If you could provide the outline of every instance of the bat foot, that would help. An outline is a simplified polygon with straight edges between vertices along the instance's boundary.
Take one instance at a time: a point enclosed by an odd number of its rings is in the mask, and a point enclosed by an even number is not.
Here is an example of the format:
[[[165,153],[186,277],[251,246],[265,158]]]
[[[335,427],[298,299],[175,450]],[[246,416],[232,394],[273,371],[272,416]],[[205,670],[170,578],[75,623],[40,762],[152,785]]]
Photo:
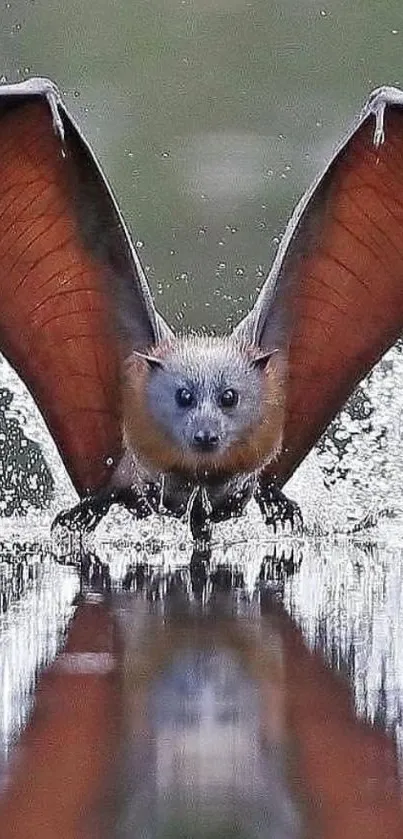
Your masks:
[[[159,507],[161,494],[159,484],[145,484],[142,490],[132,487],[121,489],[113,493],[111,503],[117,503],[124,507],[137,519],[143,519],[158,511]]]
[[[290,499],[273,484],[264,484],[260,481],[255,492],[255,497],[260,509],[266,524],[273,527],[274,533],[276,533],[279,525],[285,526],[286,522],[290,524],[293,533],[301,533],[303,528],[303,517],[299,506],[294,500]]]
[[[72,531],[85,532],[93,532],[101,520],[107,513],[113,504],[119,504],[125,507],[135,518],[140,519],[148,517],[155,509],[158,488],[151,485],[146,487],[147,493],[143,493],[134,488],[128,488],[104,491],[96,495],[91,495],[85,498],[78,504],[69,510],[63,511],[57,515],[52,525],[52,531],[57,527],[67,528]]]
[[[72,531],[87,532],[92,532],[108,510],[110,505],[91,496],[68,510],[58,514],[52,524],[52,533],[58,526]]]

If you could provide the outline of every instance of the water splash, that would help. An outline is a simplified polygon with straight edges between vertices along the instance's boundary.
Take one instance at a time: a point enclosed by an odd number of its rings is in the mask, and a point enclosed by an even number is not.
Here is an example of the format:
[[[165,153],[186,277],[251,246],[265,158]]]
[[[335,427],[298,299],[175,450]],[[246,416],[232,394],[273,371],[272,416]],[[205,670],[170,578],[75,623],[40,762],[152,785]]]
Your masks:
[[[308,531],[312,533],[348,532],[360,526],[370,525],[383,516],[401,517],[403,510],[401,479],[403,468],[403,453],[401,443],[403,399],[399,385],[403,375],[403,348],[399,343],[381,361],[357,390],[287,486],[287,493],[300,503]],[[9,440],[6,455],[0,429],[0,481],[4,514],[27,512],[30,506],[39,507],[49,505],[49,516],[74,503],[75,495],[59,455],[41,416],[25,386],[7,363],[3,360],[0,364],[0,383],[3,387],[3,400],[0,404],[0,427]],[[143,523],[137,522],[120,511],[113,511],[99,529],[100,538],[128,538],[148,541],[153,535],[161,541],[187,540],[188,535],[183,524],[155,517]],[[266,541],[267,532],[251,504],[247,516],[216,527],[216,536],[223,543],[257,536]]]

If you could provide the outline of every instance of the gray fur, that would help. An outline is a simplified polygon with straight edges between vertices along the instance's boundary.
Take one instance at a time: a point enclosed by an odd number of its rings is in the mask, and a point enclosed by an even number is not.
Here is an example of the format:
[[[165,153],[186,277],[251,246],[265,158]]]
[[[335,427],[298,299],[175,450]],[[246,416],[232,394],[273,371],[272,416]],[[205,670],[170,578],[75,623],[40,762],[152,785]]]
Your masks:
[[[193,336],[180,339],[172,344],[172,351],[163,356],[163,367],[152,369],[146,395],[148,409],[154,420],[179,448],[186,450],[193,447],[195,434],[200,431],[208,431],[219,437],[216,453],[222,453],[237,441],[243,433],[260,420],[264,399],[262,371],[253,364],[252,358],[243,345],[230,338],[210,338]],[[231,408],[223,408],[219,403],[219,396],[228,388],[235,390],[240,395],[237,405]],[[194,404],[190,407],[181,407],[176,404],[175,393],[180,388],[188,388],[194,395]]]

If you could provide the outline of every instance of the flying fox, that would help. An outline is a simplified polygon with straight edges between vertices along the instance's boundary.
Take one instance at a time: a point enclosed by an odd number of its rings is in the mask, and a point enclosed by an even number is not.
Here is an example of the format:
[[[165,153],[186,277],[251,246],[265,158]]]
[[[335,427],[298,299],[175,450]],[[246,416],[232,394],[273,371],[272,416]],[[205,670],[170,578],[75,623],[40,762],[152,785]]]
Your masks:
[[[188,518],[194,539],[210,539],[212,523],[239,515],[254,496],[267,523],[301,520],[299,509],[281,490],[364,376],[402,334],[403,318],[403,92],[386,86],[373,92],[327,166],[299,202],[285,231],[271,270],[251,310],[228,336],[176,334],[155,306],[144,271],[112,191],[90,147],[68,111],[55,84],[47,79],[34,78],[0,88],[0,350],[28,387],[43,416],[81,501],[71,510],[58,514],[56,524],[92,530],[113,504],[122,504],[138,519],[154,513]]]

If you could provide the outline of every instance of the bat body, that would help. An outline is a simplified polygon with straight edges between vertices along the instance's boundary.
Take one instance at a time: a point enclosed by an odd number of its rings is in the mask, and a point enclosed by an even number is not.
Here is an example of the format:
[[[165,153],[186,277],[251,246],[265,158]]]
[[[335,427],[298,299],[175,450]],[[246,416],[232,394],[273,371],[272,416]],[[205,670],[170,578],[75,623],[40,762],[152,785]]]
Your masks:
[[[253,474],[280,451],[284,416],[284,373],[278,353],[257,354],[256,348],[233,338],[191,337],[177,338],[154,348],[152,356],[134,353],[127,359],[123,389],[124,397],[123,413],[126,455],[115,478],[115,485],[121,478],[123,487],[136,485],[140,494],[139,477],[141,473],[154,484],[164,478],[161,499],[164,509],[178,516],[184,514],[197,487],[204,488],[200,502],[213,518],[228,513],[230,498],[238,494],[240,502],[253,487]],[[196,528],[194,513],[190,519]]]
[[[358,383],[399,336],[403,326],[403,93],[386,87],[372,94],[362,113],[323,174],[303,198],[290,221],[272,269],[253,308],[231,335],[220,338],[176,336],[154,306],[145,276],[112,193],[88,145],[68,113],[54,84],[42,78],[0,87],[0,348],[29,387],[45,418],[81,500],[76,508],[59,516],[57,522],[92,528],[113,503],[122,503],[139,518],[156,511],[181,516],[188,512],[194,537],[209,538],[211,523],[240,513],[254,493],[267,521],[295,516],[296,508],[280,490]]]

